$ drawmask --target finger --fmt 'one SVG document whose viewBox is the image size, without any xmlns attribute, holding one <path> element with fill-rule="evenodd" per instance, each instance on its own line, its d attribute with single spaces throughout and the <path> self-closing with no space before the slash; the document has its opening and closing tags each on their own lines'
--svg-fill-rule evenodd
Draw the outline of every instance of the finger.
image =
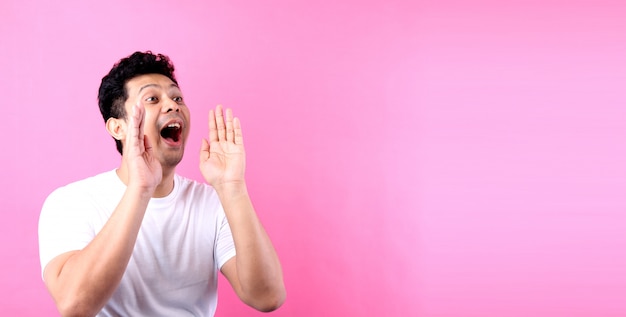
<svg viewBox="0 0 626 317">
<path fill-rule="evenodd" d="M 234 142 L 233 119 L 232 109 L 226 109 L 226 140 L 229 142 Z"/>
<path fill-rule="evenodd" d="M 243 145 L 243 136 L 242 132 L 241 125 L 239 118 L 234 118 L 234 132 L 235 136 L 234 139 L 234 143 L 238 145 Z"/>
<path fill-rule="evenodd" d="M 215 115 L 215 111 L 211 109 L 209 112 L 209 142 L 213 142 L 218 141 L 217 132 L 216 120 Z"/>
<path fill-rule="evenodd" d="M 226 137 L 225 132 L 225 126 L 223 113 L 223 109 L 221 105 L 218 105 L 215 112 L 216 116 L 216 120 L 218 141 L 224 141 Z"/>
</svg>

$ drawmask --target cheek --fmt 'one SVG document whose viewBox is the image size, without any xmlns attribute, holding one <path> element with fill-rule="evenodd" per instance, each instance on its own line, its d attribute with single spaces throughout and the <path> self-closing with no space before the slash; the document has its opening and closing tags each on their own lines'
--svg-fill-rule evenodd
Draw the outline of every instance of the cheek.
<svg viewBox="0 0 626 317">
<path fill-rule="evenodd" d="M 145 117 L 144 126 L 144 134 L 150 136 L 155 137 L 160 135 L 160 131 L 158 130 L 156 118 L 152 116 L 147 116 Z"/>
<path fill-rule="evenodd" d="M 188 108 L 186 106 L 183 110 L 183 114 L 186 120 L 187 127 L 184 132 L 185 134 L 185 136 L 188 136 L 190 134 L 191 128 L 191 121 L 190 112 Z"/>
</svg>

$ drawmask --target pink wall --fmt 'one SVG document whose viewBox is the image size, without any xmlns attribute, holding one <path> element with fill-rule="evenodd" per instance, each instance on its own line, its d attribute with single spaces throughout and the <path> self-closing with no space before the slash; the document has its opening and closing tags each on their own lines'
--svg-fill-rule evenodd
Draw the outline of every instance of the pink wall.
<svg viewBox="0 0 626 317">
<path fill-rule="evenodd" d="M 286 304 L 272 316 L 626 316 L 626 110 L 624 92 L 626 80 L 626 5 L 619 1 L 395 1 L 211 1 L 76 1 L 8 0 L 0 3 L 0 104 L 3 116 L 2 133 L 0 314 L 4 316 L 51 316 L 56 311 L 39 277 L 37 224 L 41 203 L 55 187 L 116 167 L 119 158 L 99 116 L 95 99 L 99 81 L 117 59 L 139 49 L 167 53 L 176 63 L 179 79 L 194 117 L 191 144 L 178 172 L 198 180 L 197 155 L 209 108 L 219 103 L 235 108 L 243 123 L 249 159 L 248 178 L 258 212 L 274 241 L 283 262 L 288 293 Z M 218 316 L 259 316 L 237 301 L 222 279 Z"/>
</svg>

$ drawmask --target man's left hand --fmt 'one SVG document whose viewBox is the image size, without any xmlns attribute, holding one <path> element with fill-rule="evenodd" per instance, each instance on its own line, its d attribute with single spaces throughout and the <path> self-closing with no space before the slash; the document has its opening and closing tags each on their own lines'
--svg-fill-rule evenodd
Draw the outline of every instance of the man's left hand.
<svg viewBox="0 0 626 317">
<path fill-rule="evenodd" d="M 238 186 L 245 185 L 244 175 L 245 173 L 245 155 L 241 125 L 238 118 L 234 118 L 231 109 L 226 109 L 225 114 L 221 105 L 218 105 L 215 110 L 209 110 L 209 140 L 203 139 L 200 154 L 200 169 L 203 176 L 207 182 L 217 190 L 230 186 Z"/>
</svg>

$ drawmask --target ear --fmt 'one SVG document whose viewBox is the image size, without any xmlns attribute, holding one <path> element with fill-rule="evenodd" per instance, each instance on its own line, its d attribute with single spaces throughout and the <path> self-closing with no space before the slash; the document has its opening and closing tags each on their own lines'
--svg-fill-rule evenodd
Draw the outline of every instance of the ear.
<svg viewBox="0 0 626 317">
<path fill-rule="evenodd" d="M 106 122 L 106 128 L 108 132 L 111 136 L 117 140 L 124 141 L 126 137 L 126 135 L 127 123 L 125 119 L 122 119 L 110 117 Z"/>
</svg>

